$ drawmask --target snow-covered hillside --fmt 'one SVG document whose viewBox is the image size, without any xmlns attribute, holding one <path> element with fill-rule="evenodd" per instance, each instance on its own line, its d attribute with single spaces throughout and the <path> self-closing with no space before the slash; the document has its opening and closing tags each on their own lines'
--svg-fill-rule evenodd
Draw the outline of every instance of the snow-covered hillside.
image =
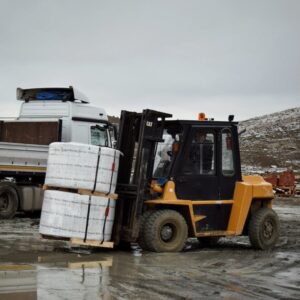
<svg viewBox="0 0 300 300">
<path fill-rule="evenodd" d="M 267 168 L 273 165 L 287 168 L 291 167 L 295 170 L 300 170 L 300 107 L 299 107 L 283 111 L 250 119 L 242 122 L 240 122 L 240 130 L 245 128 L 246 132 L 241 135 L 240 142 L 242 161 L 243 166 L 251 167 L 262 167 Z"/>
</svg>

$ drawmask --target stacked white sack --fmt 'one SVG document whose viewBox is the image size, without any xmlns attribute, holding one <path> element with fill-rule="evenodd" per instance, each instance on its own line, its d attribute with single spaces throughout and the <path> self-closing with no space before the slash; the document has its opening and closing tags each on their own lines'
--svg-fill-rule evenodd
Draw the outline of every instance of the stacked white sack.
<svg viewBox="0 0 300 300">
<path fill-rule="evenodd" d="M 94 188 L 95 178 L 97 178 L 95 191 L 106 193 L 114 193 L 116 185 L 120 152 L 117 150 L 110 148 L 76 143 L 52 143 L 49 148 L 49 152 L 45 184 L 49 186 L 93 190 Z M 96 176 L 98 156 L 100 152 L 97 175 Z"/>
<path fill-rule="evenodd" d="M 87 220 L 89 197 L 88 195 L 82 195 L 78 194 L 52 190 L 46 190 L 44 194 L 44 198 L 39 230 L 41 234 L 48 235 L 71 238 L 77 238 L 84 239 Z M 92 240 L 103 240 L 103 228 L 105 223 L 104 237 L 104 241 L 109 241 L 111 238 L 113 224 L 115 211 L 115 202 L 117 201 L 104 197 L 92 196 L 87 233 L 87 239 Z M 108 215 L 105 217 L 106 212 L 108 209 Z"/>
</svg>

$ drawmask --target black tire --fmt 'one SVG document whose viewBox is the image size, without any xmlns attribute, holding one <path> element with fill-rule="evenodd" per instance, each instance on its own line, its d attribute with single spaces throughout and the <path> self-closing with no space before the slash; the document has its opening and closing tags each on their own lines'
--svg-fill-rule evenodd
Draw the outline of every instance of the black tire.
<svg viewBox="0 0 300 300">
<path fill-rule="evenodd" d="M 277 214 L 272 209 L 268 208 L 261 208 L 251 216 L 249 224 L 249 238 L 252 246 L 256 249 L 266 250 L 274 247 L 279 237 L 279 222 Z"/>
<path fill-rule="evenodd" d="M 140 225 L 139 235 L 138 242 L 139 246 L 144 250 L 147 250 L 149 248 L 146 242 L 145 237 L 144 230 L 146 221 L 149 217 L 154 211 L 155 210 L 149 210 L 145 212 L 144 213 L 141 218 Z"/>
<path fill-rule="evenodd" d="M 7 183 L 4 182 L 0 183 L 0 219 L 12 219 L 15 215 L 18 208 L 19 201 L 18 194 L 12 183 Z"/>
<path fill-rule="evenodd" d="M 198 239 L 200 248 L 201 247 L 213 247 L 217 245 L 220 238 L 221 237 L 217 237 L 211 236 L 213 237 L 199 237 Z"/>
<path fill-rule="evenodd" d="M 146 220 L 144 224 L 144 228 L 143 233 L 144 237 L 148 250 L 156 252 L 178 252 L 182 250 L 184 246 L 188 236 L 188 228 L 185 220 L 183 216 L 179 213 L 173 210 L 160 210 L 156 211 L 149 216 Z"/>
</svg>

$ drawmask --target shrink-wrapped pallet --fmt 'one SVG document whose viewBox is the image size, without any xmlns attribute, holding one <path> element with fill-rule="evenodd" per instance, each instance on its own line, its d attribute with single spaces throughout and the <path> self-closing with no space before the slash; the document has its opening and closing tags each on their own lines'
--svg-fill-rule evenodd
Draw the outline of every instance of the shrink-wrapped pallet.
<svg viewBox="0 0 300 300">
<path fill-rule="evenodd" d="M 79 189 L 93 190 L 105 193 L 114 193 L 116 185 L 120 151 L 111 148 L 75 143 L 52 143 L 49 148 L 49 152 L 45 184 L 49 186 Z"/>
<path fill-rule="evenodd" d="M 44 235 L 56 236 L 60 237 L 86 239 L 88 240 L 109 241 L 111 238 L 113 224 L 115 211 L 115 201 L 109 198 L 96 196 L 82 195 L 76 193 L 72 193 L 53 190 L 46 190 L 44 194 L 43 207 L 40 222 L 40 233 Z M 90 200 L 90 209 L 88 214 L 89 204 Z M 103 237 L 103 231 L 104 233 L 104 240 Z"/>
</svg>

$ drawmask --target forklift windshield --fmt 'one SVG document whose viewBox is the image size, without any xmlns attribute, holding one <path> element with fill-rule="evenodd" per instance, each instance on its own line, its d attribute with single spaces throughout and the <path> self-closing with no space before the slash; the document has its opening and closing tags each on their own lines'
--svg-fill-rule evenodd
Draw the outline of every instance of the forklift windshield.
<svg viewBox="0 0 300 300">
<path fill-rule="evenodd" d="M 164 131 L 163 138 L 164 142 L 158 143 L 157 146 L 154 164 L 153 175 L 154 178 L 167 178 L 169 174 L 171 168 L 172 162 L 176 155 L 179 149 L 179 144 L 181 140 L 181 128 L 175 129 L 165 129 Z"/>
<path fill-rule="evenodd" d="M 164 142 L 158 143 L 155 157 L 153 173 L 153 177 L 156 178 L 162 178 L 167 177 L 171 165 L 172 153 L 172 146 L 175 140 L 171 135 L 165 132 L 163 136 Z"/>
</svg>

